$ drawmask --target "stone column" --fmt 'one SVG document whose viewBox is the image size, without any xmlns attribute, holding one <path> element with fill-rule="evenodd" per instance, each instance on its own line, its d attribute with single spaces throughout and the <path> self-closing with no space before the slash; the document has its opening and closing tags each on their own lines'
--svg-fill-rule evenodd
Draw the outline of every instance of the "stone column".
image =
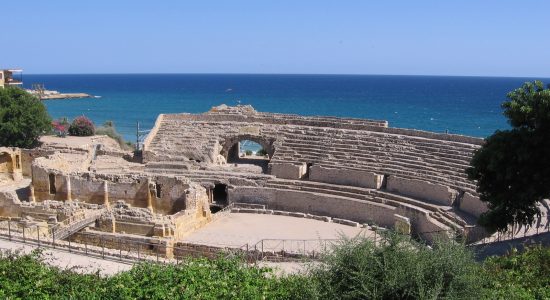
<svg viewBox="0 0 550 300">
<path fill-rule="evenodd" d="M 72 201 L 72 191 L 71 182 L 71 178 L 68 174 L 68 176 L 66 176 L 66 200 L 68 201 Z"/>
<path fill-rule="evenodd" d="M 17 165 L 16 158 L 14 154 L 10 154 L 12 165 L 12 172 L 14 175 L 17 169 Z"/>
<path fill-rule="evenodd" d="M 36 202 L 36 200 L 34 192 L 34 186 L 31 184 L 29 187 L 29 202 L 34 202 L 32 203 Z"/>
<path fill-rule="evenodd" d="M 105 208 L 110 209 L 109 196 L 108 182 L 106 179 L 104 182 L 103 188 L 104 186 L 104 204 Z"/>
<path fill-rule="evenodd" d="M 147 207 L 152 213 L 153 211 L 153 204 L 152 195 L 153 191 L 152 190 L 153 184 L 152 184 L 150 179 L 148 177 L 147 182 Z"/>
</svg>

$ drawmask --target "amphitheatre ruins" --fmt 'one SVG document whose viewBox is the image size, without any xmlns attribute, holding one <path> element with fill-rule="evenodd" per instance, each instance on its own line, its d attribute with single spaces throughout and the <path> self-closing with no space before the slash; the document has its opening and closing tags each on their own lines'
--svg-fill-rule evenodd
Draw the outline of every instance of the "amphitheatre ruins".
<svg viewBox="0 0 550 300">
<path fill-rule="evenodd" d="M 45 241 L 55 239 L 98 246 L 113 237 L 124 237 L 124 244 L 109 243 L 106 248 L 127 248 L 142 241 L 164 246 L 164 256 L 178 255 L 169 246 L 198 249 L 202 245 L 213 247 L 215 243 L 205 243 L 193 238 L 198 231 L 205 230 L 233 214 L 242 218 L 269 217 L 293 218 L 297 223 L 286 227 L 277 219 L 273 219 L 271 228 L 258 229 L 253 221 L 247 225 L 250 231 L 291 231 L 301 226 L 319 228 L 333 224 L 342 231 L 352 228 L 353 232 L 392 229 L 430 242 L 436 234 L 465 238 L 470 244 L 488 236 L 475 220 L 488 208 L 478 198 L 475 183 L 467 179 L 465 171 L 473 154 L 483 143 L 482 139 L 464 136 L 389 127 L 387 121 L 329 117 L 314 117 L 258 112 L 250 106 L 229 106 L 221 105 L 201 114 L 165 114 L 159 115 L 139 154 L 125 151 L 113 140 L 105 136 L 74 138 L 42 137 L 42 146 L 34 149 L 0 148 L 0 211 L 2 230 L 10 226 L 11 234 L 37 235 Z M 242 141 L 253 141 L 263 148 L 262 155 L 243 155 Z M 230 244 L 232 237 L 222 234 L 213 236 L 219 244 Z M 255 240 L 234 241 L 234 247 L 253 247 Z M 209 231 L 222 230 L 231 224 L 221 223 Z"/>
</svg>

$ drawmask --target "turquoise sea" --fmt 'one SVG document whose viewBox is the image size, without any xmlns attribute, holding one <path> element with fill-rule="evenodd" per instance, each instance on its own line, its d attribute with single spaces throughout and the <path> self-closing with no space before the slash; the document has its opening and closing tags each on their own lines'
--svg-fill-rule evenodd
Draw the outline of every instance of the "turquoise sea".
<svg viewBox="0 0 550 300">
<path fill-rule="evenodd" d="M 535 78 L 463 77 L 429 76 L 331 75 L 273 75 L 217 74 L 89 74 L 83 75 L 24 75 L 25 87 L 30 88 L 33 83 L 43 83 L 47 89 L 63 92 L 83 92 L 101 97 L 88 99 L 44 101 L 52 118 L 66 117 L 71 118 L 84 114 L 98 124 L 111 120 L 127 140 L 135 141 L 136 123 L 140 122 L 142 129 L 151 129 L 158 114 L 185 112 L 198 113 L 208 111 L 211 107 L 224 103 L 229 105 L 250 104 L 260 111 L 298 114 L 303 115 L 327 115 L 388 120 L 392 127 L 412 128 L 440 132 L 445 132 L 484 137 L 499 129 L 504 129 L 508 127 L 500 106 L 508 92 Z M 549 84 L 550 79 L 536 78 Z"/>
</svg>

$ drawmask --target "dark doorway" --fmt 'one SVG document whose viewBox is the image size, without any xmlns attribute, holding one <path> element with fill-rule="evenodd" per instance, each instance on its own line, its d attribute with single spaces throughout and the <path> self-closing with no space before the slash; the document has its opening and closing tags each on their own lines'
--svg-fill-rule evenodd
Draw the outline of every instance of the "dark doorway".
<svg viewBox="0 0 550 300">
<path fill-rule="evenodd" d="M 51 195 L 55 195 L 56 193 L 56 188 L 55 183 L 56 179 L 55 178 L 55 174 L 49 174 L 49 192 Z"/>
<path fill-rule="evenodd" d="M 227 192 L 227 185 L 223 184 L 215 184 L 214 188 L 211 190 L 212 196 L 212 202 L 210 205 L 210 209 L 211 213 L 216 213 L 218 212 L 228 205 Z"/>
<path fill-rule="evenodd" d="M 161 186 L 160 184 L 156 184 L 155 186 L 156 194 L 156 198 L 161 198 Z"/>
<path fill-rule="evenodd" d="M 311 168 L 313 165 L 313 163 L 307 163 L 306 166 L 306 172 L 303 176 L 302 179 L 307 180 L 308 180 L 310 176 Z"/>
<path fill-rule="evenodd" d="M 227 198 L 227 186 L 224 184 L 215 184 L 215 186 L 213 190 L 213 203 L 219 205 L 223 206 L 227 206 L 228 203 Z"/>
</svg>

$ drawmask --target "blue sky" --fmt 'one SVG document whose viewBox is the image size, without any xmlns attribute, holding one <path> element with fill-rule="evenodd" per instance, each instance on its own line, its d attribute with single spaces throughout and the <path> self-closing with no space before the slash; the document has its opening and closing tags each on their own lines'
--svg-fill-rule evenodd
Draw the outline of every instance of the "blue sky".
<svg viewBox="0 0 550 300">
<path fill-rule="evenodd" d="M 271 73 L 451 75 L 550 77 L 550 0 L 494 0 L 430 1 L 418 0 L 354 1 L 296 1 L 230 0 L 174 1 L 106 0 L 84 1 L 67 0 L 37 1 L 18 0 L 1 3 L 0 12 L 4 24 L 9 24 L 1 32 L 0 67 L 21 67 L 28 73 Z"/>
</svg>

